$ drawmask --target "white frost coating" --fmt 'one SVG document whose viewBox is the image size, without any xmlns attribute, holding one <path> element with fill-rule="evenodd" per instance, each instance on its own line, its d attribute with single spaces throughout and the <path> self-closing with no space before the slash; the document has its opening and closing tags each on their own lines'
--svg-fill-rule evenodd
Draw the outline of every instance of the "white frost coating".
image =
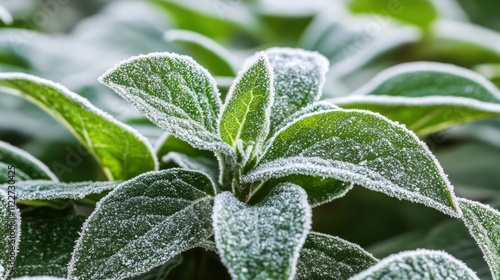
<svg viewBox="0 0 500 280">
<path fill-rule="evenodd" d="M 315 176 L 326 176 L 341 180 L 360 184 L 367 188 L 385 193 L 390 196 L 415 202 L 419 202 L 454 217 L 461 217 L 461 212 L 454 194 L 452 186 L 442 168 L 435 157 L 424 143 L 411 131 L 379 114 L 364 110 L 352 110 L 337 109 L 328 111 L 306 114 L 284 127 L 273 136 L 257 163 L 255 168 L 242 177 L 242 183 L 249 183 L 257 181 L 283 177 L 292 174 L 299 174 Z M 281 134 L 302 120 L 316 116 L 331 114 L 333 117 L 335 112 L 342 113 L 343 121 L 338 127 L 331 128 L 340 135 L 353 121 L 360 117 L 359 113 L 376 118 L 379 125 L 383 123 L 385 129 L 390 129 L 394 135 L 384 135 L 379 133 L 388 133 L 368 123 L 362 132 L 372 137 L 379 136 L 378 142 L 372 142 L 367 145 L 362 143 L 363 139 L 342 139 L 335 136 L 318 142 L 315 138 L 319 135 L 307 135 L 308 139 L 295 139 L 295 141 L 309 141 L 307 150 L 297 150 L 302 148 L 291 146 L 294 139 L 281 140 Z M 435 172 L 448 194 L 451 205 L 446 205 L 432 197 L 433 193 L 428 193 L 428 185 L 435 183 L 429 178 L 425 178 L 426 172 Z M 402 151 L 394 150 L 392 143 L 387 140 L 388 137 L 397 137 L 407 137 L 405 144 L 412 146 Z M 281 145 L 288 140 L 288 147 L 285 155 L 278 156 L 273 154 L 275 147 L 272 146 L 279 140 Z M 381 158 L 379 154 L 383 153 L 387 149 L 393 149 L 392 153 L 403 153 L 405 162 L 400 161 L 396 158 L 391 158 L 391 154 Z M 410 164 L 424 159 L 431 162 L 430 166 L 419 166 L 416 171 Z M 345 150 L 340 151 L 336 150 L 332 157 L 333 148 L 342 143 Z M 369 160 L 364 159 L 364 152 L 377 156 Z M 326 134 L 328 126 L 322 123 L 322 125 Z M 334 158 L 343 156 L 345 160 L 341 161 Z M 383 170 L 375 171 L 381 163 Z M 358 162 L 350 162 L 354 156 Z M 393 182 L 404 182 L 404 185 L 399 185 Z M 413 170 L 405 170 L 407 165 Z M 353 149 L 352 153 L 347 149 Z"/>
<path fill-rule="evenodd" d="M 10 264 L 10 259 L 11 247 L 15 247 L 14 252 L 15 256 L 17 256 L 19 249 L 19 245 L 21 234 L 21 219 L 20 212 L 18 208 L 14 206 L 14 209 L 12 209 L 12 204 L 9 204 L 9 196 L 7 192 L 0 190 L 0 279 L 2 280 L 7 279 L 11 271 Z M 15 236 L 14 245 L 12 242 L 10 235 L 12 229 L 10 224 L 14 221 L 15 223 Z"/>
<path fill-rule="evenodd" d="M 174 42 L 177 41 L 183 41 L 196 43 L 210 51 L 229 64 L 236 74 L 238 67 L 238 62 L 230 52 L 226 49 L 213 40 L 209 38 L 198 33 L 187 30 L 172 29 L 165 32 L 164 35 L 165 40 Z"/>
<path fill-rule="evenodd" d="M 9 25 L 13 23 L 13 19 L 11 15 L 7 9 L 4 6 L 0 5 L 0 20 L 4 22 L 7 25 Z"/>
<path fill-rule="evenodd" d="M 381 72 L 363 86 L 351 94 L 354 95 L 367 95 L 386 81 L 401 74 L 419 72 L 439 72 L 456 75 L 470 80 L 481 85 L 491 93 L 493 97 L 500 100 L 500 91 L 497 87 L 484 77 L 477 73 L 467 69 L 450 64 L 439 63 L 435 62 L 411 62 L 397 65 Z"/>
<path fill-rule="evenodd" d="M 157 125 L 190 144 L 194 147 L 203 150 L 209 150 L 222 153 L 234 157 L 234 151 L 228 145 L 221 141 L 217 133 L 216 117 L 219 115 L 221 106 L 220 95 L 214 79 L 207 70 L 197 63 L 191 57 L 172 53 L 166 53 L 152 53 L 145 55 L 135 56 L 120 62 L 110 69 L 98 78 L 99 82 L 109 87 L 132 104 Z M 210 96 L 205 96 L 197 93 L 188 88 L 184 88 L 191 99 L 197 101 L 196 108 L 181 108 L 171 102 L 173 97 L 168 95 L 169 101 L 164 100 L 145 92 L 145 88 L 130 87 L 124 86 L 108 79 L 112 75 L 116 72 L 119 73 L 122 68 L 139 64 L 146 59 L 171 59 L 194 68 L 200 76 L 193 75 L 192 78 L 205 79 L 209 83 Z M 152 86 L 159 87 L 162 82 L 161 78 L 166 77 L 155 77 L 151 76 L 150 79 L 155 79 L 155 84 L 138 85 L 142 87 Z M 199 120 L 193 119 L 186 109 L 196 110 L 199 114 Z M 207 107 L 215 105 L 215 112 L 213 112 Z M 163 84 L 162 88 L 168 92 L 168 90 Z M 152 104 L 158 105 L 155 108 Z M 203 107 L 200 102 L 204 102 Z M 162 65 L 154 65 L 158 67 Z"/>
<path fill-rule="evenodd" d="M 154 156 L 154 152 L 152 147 L 148 140 L 136 130 L 133 128 L 116 120 L 115 118 L 91 104 L 87 99 L 77 94 L 72 92 L 60 84 L 44 79 L 24 73 L 0 73 L 0 79 L 26 79 L 42 86 L 48 86 L 54 88 L 75 102 L 80 103 L 83 108 L 119 127 L 130 134 L 145 145 L 148 150 L 149 150 L 154 161 L 154 167 L 156 171 L 159 166 L 158 159 Z M 89 139 L 82 139 L 69 124 L 44 106 L 39 106 L 52 116 L 59 121 L 79 139 L 82 143 L 86 143 L 92 147 L 92 143 L 88 143 Z M 23 97 L 37 105 L 40 103 L 33 98 L 23 94 L 17 90 L 8 87 L 0 86 L 0 92 L 3 92 Z M 101 161 L 95 154 L 91 147 L 90 152 L 94 154 L 95 158 Z"/>
<path fill-rule="evenodd" d="M 256 206 L 248 207 L 228 192 L 221 193 L 216 197 L 213 212 L 213 220 L 214 234 L 217 248 L 222 261 L 225 265 L 233 279 L 294 279 L 300 251 L 311 227 L 311 209 L 307 201 L 307 195 L 301 187 L 291 184 L 284 184 L 275 188 L 265 200 Z"/>
<path fill-rule="evenodd" d="M 139 275 L 167 262 L 171 258 L 186 250 L 195 247 L 213 233 L 211 223 L 211 212 L 215 190 L 208 177 L 200 172 L 174 168 L 168 170 L 145 173 L 133 179 L 123 183 L 98 202 L 94 211 L 85 222 L 68 267 L 68 279 L 119 279 Z"/>
<path fill-rule="evenodd" d="M 480 280 L 473 271 L 462 262 L 444 251 L 439 251 L 423 249 L 412 251 L 407 251 L 392 255 L 383 259 L 375 265 L 366 270 L 361 273 L 349 278 L 349 280 L 376 280 L 380 279 L 423 280 Z"/>
<path fill-rule="evenodd" d="M 485 259 L 489 266 L 493 279 L 498 280 L 500 279 L 500 212 L 494 209 L 488 205 L 462 198 L 459 198 L 459 203 L 463 213 L 462 220 L 467 227 L 470 233 L 482 251 Z"/>
<path fill-rule="evenodd" d="M 189 156 L 185 154 L 176 152 L 170 152 L 162 157 L 162 162 L 172 162 L 178 165 L 179 167 L 192 170 L 200 171 L 206 173 L 211 179 L 213 183 L 218 182 L 219 176 L 218 162 L 205 157 L 197 157 Z"/>
<path fill-rule="evenodd" d="M 60 181 L 59 180 L 55 174 L 43 163 L 39 160 L 27 152 L 12 145 L 8 143 L 1 141 L 0 142 L 0 148 L 1 148 L 12 151 L 12 153 L 17 154 L 22 157 L 36 165 L 39 168 L 52 180 L 56 182 Z"/>
<path fill-rule="evenodd" d="M 66 199 L 82 199 L 91 194 L 98 194 L 108 190 L 114 189 L 121 182 L 89 182 L 67 183 L 62 183 L 49 181 L 35 180 L 16 182 L 16 195 L 18 200 L 43 200 Z M 0 189 L 5 191 L 8 189 L 8 185 L 0 185 Z"/>
<path fill-rule="evenodd" d="M 11 280 L 65 280 L 65 278 L 54 277 L 50 276 L 25 276 L 23 277 L 14 278 Z"/>
</svg>

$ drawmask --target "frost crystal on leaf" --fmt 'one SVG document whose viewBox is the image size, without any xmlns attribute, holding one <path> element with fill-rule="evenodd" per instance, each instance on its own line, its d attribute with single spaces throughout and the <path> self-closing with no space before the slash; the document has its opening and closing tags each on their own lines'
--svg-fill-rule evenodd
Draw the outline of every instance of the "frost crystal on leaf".
<svg viewBox="0 0 500 280">
<path fill-rule="evenodd" d="M 376 263 L 377 259 L 357 245 L 336 237 L 314 232 L 310 232 L 303 247 L 300 252 L 300 256 L 297 268 L 297 280 L 307 280 L 311 279 L 318 280 L 325 280 L 330 279 L 335 280 L 346 279 L 368 268 Z"/>
<path fill-rule="evenodd" d="M 272 108 L 271 121 L 271 128 L 274 129 L 274 127 L 280 124 L 288 117 L 297 111 L 318 100 L 321 95 L 326 73 L 328 69 L 329 62 L 325 57 L 316 52 L 306 51 L 301 49 L 285 48 L 271 48 L 265 51 L 269 59 L 273 70 L 274 76 L 275 100 Z"/>
<path fill-rule="evenodd" d="M 246 65 L 238 75 L 230 89 L 223 109 L 219 121 L 219 132 L 223 140 L 237 150 L 237 143 L 241 140 L 241 149 L 246 152 L 249 147 L 253 146 L 254 151 L 258 151 L 266 138 L 269 131 L 270 121 L 271 107 L 274 101 L 274 95 L 272 70 L 266 55 L 260 52 L 256 59 L 247 61 Z"/>
<path fill-rule="evenodd" d="M 253 170 L 249 171 L 241 180 L 246 183 L 297 174 L 328 177 L 347 182 L 351 182 L 397 198 L 425 204 L 452 216 L 460 216 L 460 212 L 451 186 L 438 162 L 425 145 L 410 131 L 378 114 L 360 110 L 343 110 L 339 109 L 305 115 L 282 129 L 272 139 Z"/>
<path fill-rule="evenodd" d="M 120 185 L 97 204 L 96 209 L 84 224 L 81 235 L 74 250 L 68 273 L 70 279 L 103 279 L 107 278 L 118 279 L 139 275 L 165 263 L 178 254 L 196 246 L 213 233 L 211 217 L 215 192 L 213 184 L 204 173 L 180 169 L 170 169 L 170 170 L 146 173 Z"/>
<path fill-rule="evenodd" d="M 475 273 L 462 262 L 447 253 L 442 251 L 424 250 L 417 250 L 415 251 L 408 251 L 392 255 L 383 259 L 375 265 L 361 273 L 348 279 L 351 280 L 379 280 L 387 279 L 410 280 L 479 280 Z"/>
<path fill-rule="evenodd" d="M 111 116 L 94 106 L 86 99 L 56 83 L 27 74 L 17 73 L 0 73 L 0 91 L 23 97 L 39 106 L 50 114 L 57 120 L 66 126 L 96 158 L 101 165 L 108 178 L 116 180 L 126 180 L 148 171 L 157 169 L 158 165 L 151 146 L 145 138 L 132 128 L 117 121 Z"/>
<path fill-rule="evenodd" d="M 304 243 L 311 226 L 311 209 L 307 202 L 307 194 L 299 187 L 292 184 L 284 184 L 279 186 L 259 205 L 252 207 L 248 207 L 236 199 L 230 192 L 225 192 L 218 195 L 215 200 L 213 218 L 216 246 L 223 262 L 226 266 L 233 279 L 294 279 L 299 252 Z"/>
<path fill-rule="evenodd" d="M 462 210 L 463 215 L 462 219 L 484 254 L 484 257 L 490 268 L 493 279 L 498 280 L 500 279 L 500 212 L 487 205 L 461 198 L 459 200 L 459 204 Z"/>
<path fill-rule="evenodd" d="M 99 81 L 109 87 L 133 105 L 154 123 L 168 132 L 187 142 L 194 147 L 199 149 L 232 154 L 231 148 L 220 140 L 217 130 L 217 120 L 220 110 L 220 101 L 219 93 L 214 80 L 206 70 L 189 57 L 171 53 L 154 53 L 133 57 L 120 63 L 100 77 Z"/>
<path fill-rule="evenodd" d="M 19 209 L 9 202 L 13 201 L 7 192 L 0 190 L 0 279 L 2 280 L 7 279 L 12 269 L 11 264 L 11 257 L 15 258 L 18 252 L 18 249 L 21 231 L 21 222 Z"/>
</svg>

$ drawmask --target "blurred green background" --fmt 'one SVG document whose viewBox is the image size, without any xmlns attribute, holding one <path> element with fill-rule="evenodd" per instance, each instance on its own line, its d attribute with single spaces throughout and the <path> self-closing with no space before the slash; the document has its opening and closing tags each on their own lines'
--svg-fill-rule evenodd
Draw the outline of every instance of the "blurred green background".
<svg viewBox="0 0 500 280">
<path fill-rule="evenodd" d="M 0 22 L 0 71 L 29 73 L 58 82 L 88 99 L 95 105 L 122 121 L 135 127 L 153 142 L 163 133 L 111 91 L 97 82 L 97 77 L 118 62 L 131 56 L 153 52 L 175 52 L 192 56 L 215 76 L 221 90 L 225 92 L 246 57 L 259 50 L 274 46 L 297 47 L 320 52 L 330 60 L 330 69 L 324 89 L 324 98 L 348 95 L 382 70 L 400 63 L 412 61 L 435 61 L 449 63 L 475 70 L 500 87 L 500 2 L 491 0 L 468 1 L 440 0 L 354 0 L 350 1 L 270 0 L 153 0 L 149 1 L 73 0 L 1 0 L 0 4 L 13 15 L 13 22 Z M 460 222 L 446 217 L 435 210 L 356 187 L 344 197 L 314 210 L 313 230 L 335 235 L 359 244 L 379 257 L 402 250 L 422 247 L 446 250 L 464 261 L 484 279 L 491 279 L 481 253 Z M 500 120 L 492 119 L 461 126 L 434 134 L 423 139 L 438 158 L 459 196 L 470 198 L 498 207 L 500 202 Z M 66 165 L 68 154 L 80 148 L 71 134 L 40 109 L 21 99 L 3 94 L 0 98 L 0 139 L 27 150 L 48 165 L 62 181 L 103 180 L 95 161 L 89 155 L 81 154 L 77 168 Z M 188 271 L 193 262 L 185 262 L 173 275 Z M 223 269 L 213 258 L 202 262 Z"/>
</svg>

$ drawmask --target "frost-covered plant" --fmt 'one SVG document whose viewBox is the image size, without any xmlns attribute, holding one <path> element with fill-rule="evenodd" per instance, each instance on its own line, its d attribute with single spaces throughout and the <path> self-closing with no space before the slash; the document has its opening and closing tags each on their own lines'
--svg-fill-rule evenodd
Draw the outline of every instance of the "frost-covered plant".
<svg viewBox="0 0 500 280">
<path fill-rule="evenodd" d="M 43 239 L 58 245 L 41 254 L 29 252 L 42 241 L 40 234 L 30 228 L 38 220 L 22 219 L 8 212 L 9 178 L 2 178 L 0 218 L 0 279 L 6 279 L 11 269 L 8 265 L 9 249 L 13 243 L 9 238 L 13 223 L 22 231 L 14 276 L 51 276 L 83 279 L 162 279 L 181 261 L 180 254 L 192 248 L 202 247 L 217 254 L 233 279 L 477 279 L 476 274 L 463 263 L 445 252 L 426 250 L 401 252 L 380 261 L 359 246 L 339 238 L 311 231 L 311 208 L 329 202 L 346 194 L 355 184 L 397 198 L 427 205 L 453 217 L 462 218 L 483 252 L 494 279 L 500 279 L 500 213 L 486 205 L 456 197 L 450 183 L 436 159 L 423 142 L 405 126 L 371 111 L 345 108 L 365 108 L 382 112 L 414 129 L 420 135 L 458 123 L 499 114 L 500 95 L 493 85 L 469 71 L 439 64 L 411 64 L 383 73 L 353 97 L 319 102 L 329 63 L 318 53 L 295 49 L 274 48 L 256 54 L 247 61 L 230 88 L 224 103 L 214 80 L 208 72 L 189 57 L 170 53 L 157 53 L 134 57 L 117 65 L 99 79 L 142 112 L 145 117 L 168 133 L 158 141 L 154 153 L 146 140 L 131 128 L 118 122 L 77 95 L 54 83 L 24 74 L 0 74 L 0 88 L 4 91 L 25 97 L 41 106 L 70 128 L 99 162 L 110 182 L 59 183 L 49 170 L 29 155 L 9 145 L 0 145 L 1 170 L 16 165 L 18 180 L 16 194 L 22 205 L 64 207 L 72 199 L 98 205 L 88 218 L 71 214 L 53 217 Z M 459 108 L 467 114 L 456 117 L 439 113 L 446 108 Z M 62 232 L 67 233 L 68 239 L 53 241 Z M 84 219 L 80 235 L 76 236 Z M 52 264 L 52 269 L 40 264 Z M 183 168 L 166 168 L 173 165 Z"/>
</svg>

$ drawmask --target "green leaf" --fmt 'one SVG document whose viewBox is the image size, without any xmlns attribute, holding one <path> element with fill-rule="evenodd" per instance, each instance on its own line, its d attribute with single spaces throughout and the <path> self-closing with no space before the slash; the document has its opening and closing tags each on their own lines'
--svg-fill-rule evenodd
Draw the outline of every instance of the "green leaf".
<svg viewBox="0 0 500 280">
<path fill-rule="evenodd" d="M 130 127 L 117 121 L 91 104 L 87 100 L 56 83 L 29 75 L 18 73 L 0 73 L 0 91 L 20 96 L 38 105 L 67 127 L 85 146 L 95 157 L 99 162 L 108 178 L 116 180 L 126 180 L 148 171 L 157 169 L 157 163 L 150 146 L 146 139 Z"/>
<path fill-rule="evenodd" d="M 238 75 L 229 91 L 219 122 L 219 129 L 221 138 L 235 149 L 241 150 L 242 155 L 249 155 L 248 148 L 252 149 L 253 152 L 258 151 L 265 140 L 269 132 L 271 107 L 274 100 L 273 80 L 272 71 L 268 58 L 265 54 L 259 53 L 256 58 L 248 60 L 245 67 Z"/>
<path fill-rule="evenodd" d="M 381 192 L 393 197 L 423 204 L 437 209 L 452 216 L 460 216 L 460 212 L 451 186 L 436 159 L 429 150 L 412 132 L 380 115 L 366 111 L 356 110 L 343 110 L 339 109 L 305 115 L 287 126 L 275 135 L 254 168 L 242 178 L 242 183 L 248 183 L 296 174 L 333 178 L 341 181 L 355 183 L 372 190 Z"/>
<path fill-rule="evenodd" d="M 50 170 L 47 166 L 31 155 L 24 151 L 3 141 L 0 141 L 0 184 L 9 182 L 9 175 L 15 178 L 15 181 L 28 180 L 34 180 L 38 179 L 43 180 L 49 180 L 58 181 L 58 179 Z M 13 166 L 14 168 L 9 169 L 9 166 Z"/>
<path fill-rule="evenodd" d="M 170 53 L 154 53 L 133 57 L 120 63 L 100 77 L 99 81 L 113 90 L 133 105 L 151 121 L 176 137 L 187 142 L 192 146 L 199 149 L 232 154 L 232 149 L 222 142 L 217 132 L 217 119 L 220 109 L 219 93 L 214 80 L 206 70 L 189 57 Z"/>
<path fill-rule="evenodd" d="M 329 62 L 324 56 L 316 52 L 306 51 L 301 49 L 283 48 L 272 48 L 265 51 L 273 70 L 274 78 L 273 85 L 275 89 L 275 96 L 271 116 L 271 129 L 283 123 L 283 121 L 299 110 L 311 104 L 319 99 L 321 95 L 326 73 L 328 70 Z"/>
<path fill-rule="evenodd" d="M 66 277 L 67 273 L 67 266 L 70 260 L 75 243 L 79 236 L 79 232 L 86 217 L 70 213 L 63 213 L 45 208 L 41 208 L 33 212 L 23 213 L 21 226 L 22 232 L 16 266 L 13 276 L 17 277 L 26 276 L 39 276 L 43 275 L 61 277 Z"/>
<path fill-rule="evenodd" d="M 485 260 L 486 260 L 490 268 L 493 279 L 497 280 L 500 279 L 500 212 L 487 205 L 461 198 L 460 197 L 459 202 L 463 215 L 462 219 L 479 246 L 483 252 Z"/>
<path fill-rule="evenodd" d="M 108 278 L 119 279 L 139 275 L 167 262 L 172 258 L 185 250 L 195 247 L 213 233 L 211 216 L 215 192 L 212 182 L 204 173 L 179 169 L 146 173 L 120 185 L 97 204 L 96 209 L 84 224 L 81 235 L 75 248 L 69 268 L 69 279 L 99 279 Z"/>
<path fill-rule="evenodd" d="M 421 136 L 459 124 L 476 120 L 500 115 L 500 91 L 490 82 L 475 72 L 451 65 L 427 62 L 418 62 L 399 65 L 386 70 L 381 73 L 351 96 L 328 100 L 344 108 L 358 108 L 378 112 L 391 119 L 404 124 L 411 130 Z"/>
<path fill-rule="evenodd" d="M 375 13 L 383 17 L 383 22 L 394 18 L 403 22 L 416 25 L 422 28 L 428 28 L 438 17 L 438 13 L 433 3 L 429 0 L 407 1 L 402 1 L 384 0 L 380 1 L 360 0 L 350 0 L 348 6 L 353 13 L 361 14 L 366 13 Z"/>
<path fill-rule="evenodd" d="M 304 243 L 311 226 L 311 209 L 307 202 L 307 194 L 299 187 L 292 184 L 284 184 L 279 186 L 260 204 L 254 207 L 248 207 L 236 199 L 230 192 L 225 192 L 218 195 L 215 200 L 213 219 L 213 223 L 217 248 L 223 262 L 226 266 L 233 279 L 294 279 L 299 252 Z"/>
<path fill-rule="evenodd" d="M 194 57 L 196 61 L 205 66 L 210 73 L 215 76 L 227 76 L 231 77 L 236 75 L 237 64 L 236 60 L 229 51 L 210 38 L 192 31 L 186 30 L 171 29 L 165 32 L 165 40 L 178 44 L 188 51 L 189 54 Z"/>
<path fill-rule="evenodd" d="M 36 180 L 34 181 L 16 182 L 16 195 L 19 202 L 29 204 L 30 201 L 45 200 L 53 200 L 64 199 L 77 200 L 82 199 L 89 195 L 102 193 L 113 189 L 118 186 L 121 182 L 88 182 L 64 183 L 49 181 L 40 181 Z M 7 191 L 9 185 L 0 185 L 0 189 Z"/>
<path fill-rule="evenodd" d="M 17 255 L 21 230 L 21 220 L 19 211 L 13 202 L 12 191 L 8 193 L 0 189 L 0 279 L 3 280 L 8 279 L 9 274 L 10 274 Z"/>
<path fill-rule="evenodd" d="M 304 280 L 313 279 L 318 280 L 335 279 L 340 280 L 347 279 L 355 274 L 360 272 L 368 268 L 376 263 L 377 259 L 357 245 L 336 237 L 314 232 L 310 232 L 303 247 L 300 252 L 300 256 L 297 268 L 297 280 Z"/>
<path fill-rule="evenodd" d="M 182 255 L 177 255 L 169 260 L 166 264 L 157 267 L 146 273 L 139 275 L 135 277 L 127 278 L 127 280 L 164 280 L 170 272 L 173 269 L 180 265 L 182 261 L 183 260 Z"/>
<path fill-rule="evenodd" d="M 458 279 L 479 280 L 474 272 L 462 262 L 456 259 L 447 253 L 440 251 L 426 250 L 408 251 L 393 255 L 383 259 L 375 265 L 361 273 L 348 279 L 356 280 L 401 279 L 412 279 L 433 280 Z"/>
<path fill-rule="evenodd" d="M 191 170 L 200 171 L 208 175 L 214 183 L 219 181 L 219 163 L 214 158 L 210 158 L 193 156 L 188 156 L 182 153 L 175 152 L 171 152 L 161 159 L 164 162 L 172 162 L 177 166 L 182 168 Z"/>
</svg>

